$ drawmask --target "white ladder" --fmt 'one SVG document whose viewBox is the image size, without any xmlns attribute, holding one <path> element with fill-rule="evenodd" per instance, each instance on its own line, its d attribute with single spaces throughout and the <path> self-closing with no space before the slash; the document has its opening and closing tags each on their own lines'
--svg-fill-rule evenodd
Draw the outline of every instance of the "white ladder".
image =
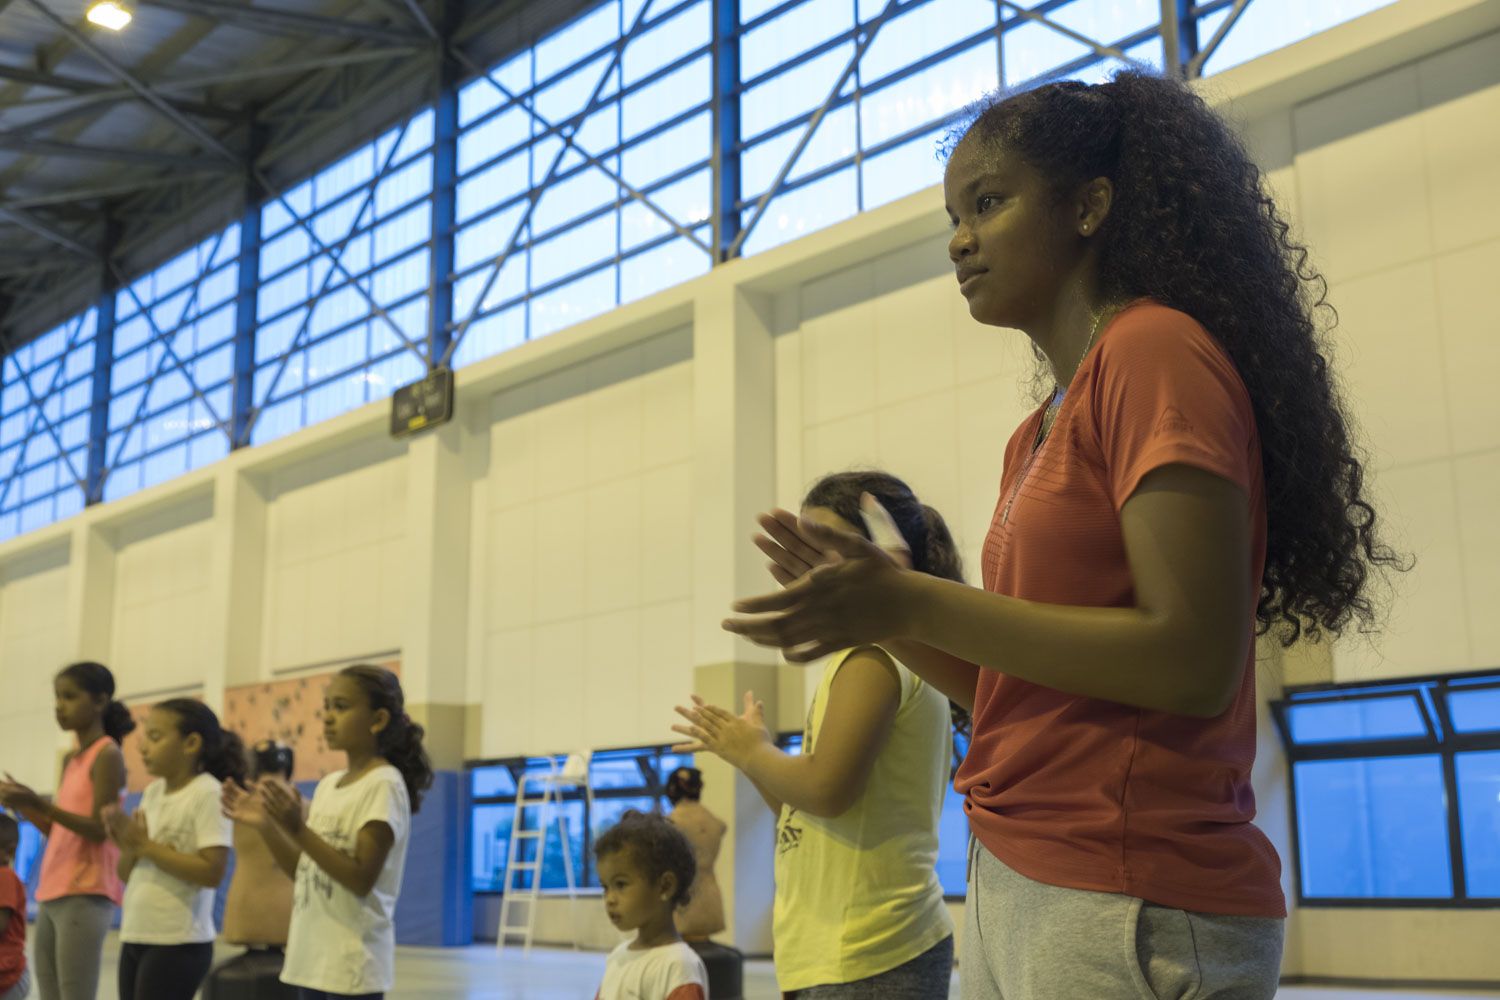
<svg viewBox="0 0 1500 1000">
<path fill-rule="evenodd" d="M 508 846 L 496 950 L 504 950 L 508 937 L 524 938 L 524 954 L 529 955 L 532 945 L 548 834 L 555 828 L 561 842 L 572 926 L 577 929 L 578 887 L 565 814 L 555 810 L 563 787 L 582 787 L 588 805 L 587 812 L 592 812 L 592 792 L 589 780 L 589 754 L 573 754 L 560 770 L 554 757 L 549 772 L 538 774 L 523 773 L 518 781 L 513 824 Z M 527 808 L 537 811 L 537 826 L 527 828 L 525 821 Z M 535 851 L 527 861 L 524 843 L 536 843 Z M 513 915 L 517 906 L 524 909 L 524 921 L 516 922 Z M 522 887 L 523 876 L 530 874 L 529 886 Z M 542 790 L 539 797 L 533 793 L 538 786 Z M 573 945 L 575 950 L 579 947 L 575 934 Z"/>
</svg>

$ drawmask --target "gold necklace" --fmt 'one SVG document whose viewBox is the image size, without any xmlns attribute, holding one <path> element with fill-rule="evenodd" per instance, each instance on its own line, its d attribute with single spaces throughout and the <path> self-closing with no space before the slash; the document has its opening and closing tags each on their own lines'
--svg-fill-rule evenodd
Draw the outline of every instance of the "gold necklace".
<svg viewBox="0 0 1500 1000">
<path fill-rule="evenodd" d="M 1039 453 L 1046 438 L 1042 433 L 1047 427 L 1046 418 L 1048 413 L 1055 415 L 1060 408 L 1065 389 L 1058 385 L 1052 402 L 1043 416 L 1042 426 L 1038 430 L 1038 439 L 1034 445 L 1014 483 L 1001 512 L 1001 524 L 1006 525 L 1016 499 L 1034 461 Z M 1108 310 L 1104 310 L 1095 316 L 1088 340 L 1080 356 L 1075 372 L 1087 355 L 1101 326 L 1102 321 Z"/>
<path fill-rule="evenodd" d="M 1074 371 L 1075 375 L 1092 346 L 1105 316 L 1109 310 L 1105 309 L 1096 314 L 1093 321 L 1088 339 L 1080 355 Z M 1064 387 L 1055 383 L 1055 390 L 1050 409 L 1055 409 L 1059 408 L 1066 391 Z"/>
</svg>

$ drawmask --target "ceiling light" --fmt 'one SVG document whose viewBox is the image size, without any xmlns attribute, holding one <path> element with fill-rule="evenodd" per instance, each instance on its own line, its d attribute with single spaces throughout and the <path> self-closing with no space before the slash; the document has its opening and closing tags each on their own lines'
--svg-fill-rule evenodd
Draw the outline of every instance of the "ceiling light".
<svg viewBox="0 0 1500 1000">
<path fill-rule="evenodd" d="M 129 24 L 133 16 L 127 5 L 117 0 L 102 0 L 91 5 L 86 14 L 87 20 L 96 25 L 115 31 L 119 31 Z"/>
</svg>

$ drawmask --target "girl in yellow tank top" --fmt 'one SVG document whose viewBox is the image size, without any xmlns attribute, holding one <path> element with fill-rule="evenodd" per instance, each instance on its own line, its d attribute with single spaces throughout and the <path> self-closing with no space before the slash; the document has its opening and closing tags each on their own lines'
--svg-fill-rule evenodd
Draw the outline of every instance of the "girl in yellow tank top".
<svg viewBox="0 0 1500 1000">
<path fill-rule="evenodd" d="M 677 749 L 713 752 L 747 775 L 778 816 L 774 940 L 778 984 L 785 993 L 807 1000 L 840 1000 L 884 995 L 940 1000 L 949 996 L 953 956 L 953 927 L 935 870 L 938 825 L 950 767 L 949 702 L 877 645 L 838 652 L 827 663 L 806 721 L 801 754 L 787 755 L 774 746 L 752 693 L 747 693 L 741 717 L 695 700 L 694 708 L 678 710 L 688 722 L 673 728 L 694 741 Z M 914 569 L 961 580 L 960 560 L 942 517 L 920 503 L 903 482 L 882 472 L 855 472 L 827 476 L 810 491 L 801 510 L 805 518 L 865 535 L 861 498 L 872 496 L 891 515 Z"/>
</svg>

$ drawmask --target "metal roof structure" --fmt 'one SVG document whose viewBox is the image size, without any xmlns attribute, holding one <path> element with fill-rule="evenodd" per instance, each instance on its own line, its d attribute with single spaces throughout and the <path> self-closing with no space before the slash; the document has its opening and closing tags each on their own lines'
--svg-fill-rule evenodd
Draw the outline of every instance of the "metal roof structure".
<svg viewBox="0 0 1500 1000">
<path fill-rule="evenodd" d="M 590 6 L 590 0 L 279 0 L 273 4 L 224 0 L 133 0 L 134 21 L 119 33 L 99 28 L 84 19 L 89 0 L 0 0 L 0 347 L 6 351 L 89 304 L 102 285 L 127 280 L 242 213 L 246 203 L 285 187 L 435 97 L 441 80 L 460 78 L 529 43 Z"/>
</svg>

